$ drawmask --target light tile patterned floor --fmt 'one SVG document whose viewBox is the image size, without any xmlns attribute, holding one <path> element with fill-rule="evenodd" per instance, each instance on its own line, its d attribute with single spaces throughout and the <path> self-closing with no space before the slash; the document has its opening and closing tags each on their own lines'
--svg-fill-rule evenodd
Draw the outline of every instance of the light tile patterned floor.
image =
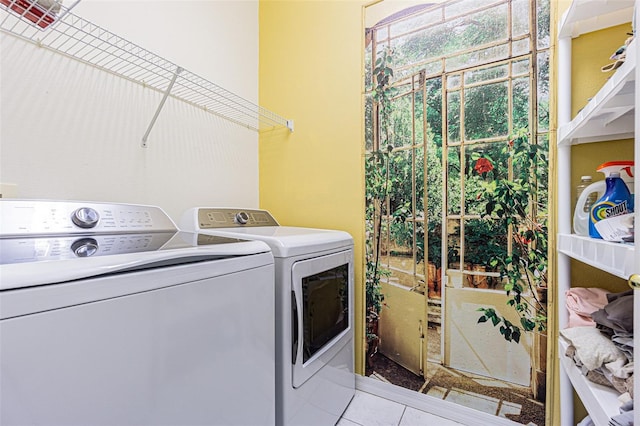
<svg viewBox="0 0 640 426">
<path fill-rule="evenodd" d="M 459 426 L 462 424 L 392 401 L 364 392 L 357 390 L 355 395 L 347 409 L 339 421 L 336 426 L 414 426 L 418 425 L 423 426 Z"/>
</svg>

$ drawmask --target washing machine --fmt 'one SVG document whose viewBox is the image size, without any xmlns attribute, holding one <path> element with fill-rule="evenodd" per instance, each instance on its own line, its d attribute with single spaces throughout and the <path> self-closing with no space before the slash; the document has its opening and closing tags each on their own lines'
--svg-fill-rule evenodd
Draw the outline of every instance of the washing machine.
<svg viewBox="0 0 640 426">
<path fill-rule="evenodd" d="M 267 211 L 229 208 L 200 208 L 186 211 L 179 224 L 180 228 L 195 232 L 228 237 L 263 241 L 269 245 L 274 256 L 276 289 L 276 425 L 335 425 L 355 394 L 353 322 L 353 239 L 348 233 L 340 231 L 282 226 Z"/>
<path fill-rule="evenodd" d="M 0 425 L 58 424 L 63 425 L 271 425 L 275 424 L 274 263 L 270 248 L 264 243 L 178 231 L 172 220 L 159 207 L 88 202 L 0 200 Z"/>
</svg>

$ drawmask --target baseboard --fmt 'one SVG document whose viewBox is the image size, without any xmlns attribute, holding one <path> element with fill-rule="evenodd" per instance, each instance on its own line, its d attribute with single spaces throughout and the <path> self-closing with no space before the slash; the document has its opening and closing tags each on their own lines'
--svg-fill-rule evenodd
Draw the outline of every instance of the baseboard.
<svg viewBox="0 0 640 426">
<path fill-rule="evenodd" d="M 489 414 L 460 405 L 426 395 L 389 383 L 374 379 L 364 376 L 356 375 L 356 389 L 365 392 L 382 397 L 386 399 L 460 423 L 471 426 L 494 426 L 498 425 L 513 426 L 515 425 L 522 426 L 521 424 L 507 419 Z"/>
</svg>

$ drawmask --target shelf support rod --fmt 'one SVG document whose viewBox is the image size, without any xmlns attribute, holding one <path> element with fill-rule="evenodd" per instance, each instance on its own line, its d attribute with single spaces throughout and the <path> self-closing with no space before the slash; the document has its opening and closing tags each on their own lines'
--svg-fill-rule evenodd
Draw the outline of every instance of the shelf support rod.
<svg viewBox="0 0 640 426">
<path fill-rule="evenodd" d="M 168 86 L 152 119 L 145 133 L 142 138 L 142 147 L 145 148 L 147 147 L 147 140 L 150 133 L 172 89 L 175 83 L 178 76 L 184 69 L 180 67 L 177 67 L 172 79 Z"/>
</svg>

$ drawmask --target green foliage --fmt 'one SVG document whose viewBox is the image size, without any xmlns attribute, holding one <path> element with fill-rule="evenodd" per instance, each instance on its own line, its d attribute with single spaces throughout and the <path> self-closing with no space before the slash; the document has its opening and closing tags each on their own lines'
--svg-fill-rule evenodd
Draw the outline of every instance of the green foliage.
<svg viewBox="0 0 640 426">
<path fill-rule="evenodd" d="M 390 123 L 392 111 L 391 100 L 397 90 L 391 86 L 393 75 L 393 58 L 390 50 L 384 50 L 376 61 L 373 72 L 375 86 L 372 96 L 374 102 L 373 109 L 378 119 L 378 123 L 377 146 L 381 146 L 382 141 L 388 142 L 386 151 L 378 150 L 370 153 L 365 160 L 366 231 L 367 235 L 366 244 L 366 275 L 365 286 L 367 317 L 367 338 L 376 339 L 374 322 L 378 319 L 384 300 L 384 295 L 381 290 L 381 277 L 388 276 L 389 272 L 380 267 L 380 253 L 382 222 L 382 217 L 385 213 L 385 206 L 390 190 L 390 154 L 393 148 L 389 143 L 391 139 Z"/>
<path fill-rule="evenodd" d="M 538 120 L 538 129 L 548 129 L 548 84 L 549 52 L 539 52 L 537 65 L 532 68 L 527 55 L 516 59 L 512 64 L 500 63 L 510 49 L 484 49 L 499 42 L 509 43 L 509 27 L 512 23 L 523 36 L 530 30 L 528 12 L 508 19 L 509 4 L 498 4 L 480 8 L 470 2 L 454 2 L 446 9 L 457 18 L 427 27 L 386 43 L 372 44 L 368 55 L 377 59 L 367 69 L 366 82 L 368 93 L 365 105 L 367 224 L 367 300 L 368 312 L 376 317 L 385 300 L 380 291 L 380 277 L 390 274 L 379 264 L 381 235 L 388 231 L 392 243 L 415 251 L 415 260 L 441 263 L 443 243 L 447 245 L 447 263 L 459 261 L 460 257 L 499 272 L 509 297 L 509 304 L 521 317 L 513 324 L 492 310 L 484 310 L 479 322 L 492 322 L 508 341 L 520 342 L 522 332 L 545 329 L 546 315 L 543 305 L 531 297 L 537 288 L 546 286 L 547 259 L 546 216 L 548 190 L 547 139 L 529 140 L 526 133 L 532 131 L 531 119 Z M 549 5 L 547 1 L 537 1 L 538 48 L 549 47 Z M 454 216 L 443 231 L 443 190 L 447 191 L 447 214 Z M 495 141 L 506 137 L 513 128 L 524 130 L 508 144 Z M 445 74 L 432 77 L 438 70 L 434 61 L 446 57 Z M 530 112 L 533 92 L 537 101 L 537 117 Z M 481 158 L 493 167 L 475 168 Z M 529 67 L 539 73 L 533 80 L 526 72 Z M 486 66 L 457 73 L 468 65 Z M 448 169 L 443 171 L 443 155 L 447 158 Z M 529 8 L 528 2 L 518 2 L 520 7 Z M 465 253 L 459 253 L 463 238 Z M 449 146 L 442 146 L 446 134 Z M 424 150 L 416 148 L 424 140 Z M 512 79 L 501 80 L 512 73 Z M 413 215 L 425 221 L 414 221 Z"/>
<path fill-rule="evenodd" d="M 536 169 L 547 162 L 546 151 L 538 145 L 530 141 L 526 133 L 521 132 L 502 148 L 501 154 L 507 156 L 513 167 L 513 177 L 496 167 L 490 170 L 479 168 L 475 170 L 484 178 L 482 198 L 485 204 L 484 217 L 498 217 L 511 227 L 511 239 L 513 247 L 509 255 L 502 254 L 491 257 L 490 263 L 496 266 L 505 282 L 505 289 L 509 297 L 507 304 L 515 310 L 520 318 L 520 324 L 513 324 L 492 309 L 480 308 L 482 314 L 477 323 L 491 321 L 494 326 L 500 325 L 500 332 L 507 341 L 519 342 L 521 331 L 544 331 L 546 327 L 546 309 L 538 296 L 538 289 L 547 289 L 547 260 L 548 246 L 546 221 L 539 221 L 541 215 L 537 204 L 540 172 Z M 493 159 L 477 154 L 476 165 L 481 164 L 486 161 L 493 165 Z"/>
</svg>

